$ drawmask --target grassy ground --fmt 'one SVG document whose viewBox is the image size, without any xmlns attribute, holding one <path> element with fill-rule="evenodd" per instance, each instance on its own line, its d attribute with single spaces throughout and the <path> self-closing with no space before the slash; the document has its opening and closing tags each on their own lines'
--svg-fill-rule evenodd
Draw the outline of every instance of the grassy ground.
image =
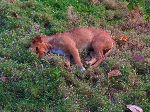
<svg viewBox="0 0 150 112">
<path fill-rule="evenodd" d="M 137 18 L 133 18 L 129 15 L 130 11 L 126 7 L 126 2 L 123 1 L 111 3 L 106 0 L 102 3 L 92 3 L 87 0 L 40 0 L 36 1 L 32 0 L 27 1 L 21 0 L 14 3 L 9 3 L 4 0 L 0 1 L 0 111 L 5 112 L 13 111 L 16 112 L 61 112 L 124 112 L 127 104 L 134 104 L 139 106 L 146 112 L 150 112 L 150 36 L 150 27 L 149 23 L 143 23 L 143 19 L 137 16 Z M 118 43 L 117 50 L 110 56 L 107 59 L 97 70 L 90 70 L 83 74 L 79 73 L 74 64 L 72 67 L 73 68 L 72 72 L 67 71 L 64 66 L 63 58 L 58 56 L 49 61 L 45 60 L 39 60 L 36 55 L 28 51 L 28 48 L 33 38 L 38 34 L 51 35 L 60 32 L 68 31 L 77 27 L 93 27 L 106 29 L 107 31 L 111 31 L 114 38 Z M 108 73 L 114 69 L 116 69 L 120 71 L 122 75 L 118 77 L 108 78 Z M 125 34 L 129 39 L 129 43 L 124 43 L 118 39 Z M 82 75 L 86 77 L 81 78 Z"/>
</svg>

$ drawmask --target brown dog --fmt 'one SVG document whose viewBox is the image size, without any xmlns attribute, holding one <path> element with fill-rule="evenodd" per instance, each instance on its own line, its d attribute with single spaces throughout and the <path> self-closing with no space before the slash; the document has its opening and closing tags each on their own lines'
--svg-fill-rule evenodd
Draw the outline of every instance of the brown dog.
<svg viewBox="0 0 150 112">
<path fill-rule="evenodd" d="M 52 50 L 57 52 L 58 50 L 62 52 L 63 52 L 66 57 L 66 62 L 67 60 L 68 65 L 70 65 L 70 58 L 69 60 L 70 55 L 72 55 L 74 59 L 76 64 L 80 67 L 81 71 L 84 71 L 85 69 L 83 66 L 79 53 L 86 49 L 92 48 L 94 52 L 92 55 L 92 59 L 86 63 L 92 65 L 93 67 L 97 67 L 100 63 L 102 63 L 115 46 L 115 41 L 111 38 L 110 34 L 105 31 L 101 29 L 89 28 L 79 28 L 72 31 L 63 33 L 57 34 L 50 36 L 37 36 L 34 40 L 33 38 L 32 43 L 30 49 L 34 52 L 38 54 L 40 58 L 42 58 L 49 52 L 47 51 L 52 51 Z"/>
</svg>

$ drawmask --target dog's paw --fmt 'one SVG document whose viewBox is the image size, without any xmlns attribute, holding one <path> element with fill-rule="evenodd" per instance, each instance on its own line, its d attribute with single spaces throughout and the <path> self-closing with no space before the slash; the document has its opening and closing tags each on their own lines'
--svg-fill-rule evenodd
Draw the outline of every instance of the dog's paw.
<svg viewBox="0 0 150 112">
<path fill-rule="evenodd" d="M 82 72 L 86 71 L 87 70 L 83 67 L 79 70 Z"/>
<path fill-rule="evenodd" d="M 92 66 L 93 62 L 91 61 L 85 61 L 85 64 L 88 66 Z"/>
<path fill-rule="evenodd" d="M 85 64 L 88 65 L 89 63 L 88 62 L 90 61 L 85 61 Z"/>
<path fill-rule="evenodd" d="M 41 58 L 41 61 L 45 61 L 45 58 Z"/>
</svg>

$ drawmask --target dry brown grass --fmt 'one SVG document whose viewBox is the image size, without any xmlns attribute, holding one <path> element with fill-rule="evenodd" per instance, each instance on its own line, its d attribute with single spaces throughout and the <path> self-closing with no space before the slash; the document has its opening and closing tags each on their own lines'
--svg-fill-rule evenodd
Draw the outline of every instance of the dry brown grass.
<svg viewBox="0 0 150 112">
<path fill-rule="evenodd" d="M 103 1 L 101 0 L 89 0 L 89 2 L 95 5 L 100 3 L 101 2 Z"/>
<path fill-rule="evenodd" d="M 16 3 L 18 1 L 16 0 L 4 0 L 10 3 Z"/>
<path fill-rule="evenodd" d="M 79 21 L 80 23 L 80 18 L 76 11 L 75 10 L 73 6 L 69 6 L 68 9 L 67 13 L 69 22 L 69 27 L 74 28 L 77 26 L 78 26 Z"/>
</svg>

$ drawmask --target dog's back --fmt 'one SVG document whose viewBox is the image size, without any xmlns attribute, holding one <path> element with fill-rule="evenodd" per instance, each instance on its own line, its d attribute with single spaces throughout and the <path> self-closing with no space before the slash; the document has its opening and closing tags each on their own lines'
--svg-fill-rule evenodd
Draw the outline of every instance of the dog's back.
<svg viewBox="0 0 150 112">
<path fill-rule="evenodd" d="M 102 44 L 107 48 L 111 48 L 112 46 L 112 42 L 114 42 L 109 33 L 101 29 L 91 28 L 80 28 L 76 29 L 72 31 L 69 32 L 71 40 L 72 38 L 74 42 L 75 42 L 78 49 L 81 50 L 91 47 L 92 47 L 91 45 L 93 41 L 96 41 L 100 43 L 101 44 Z"/>
</svg>

